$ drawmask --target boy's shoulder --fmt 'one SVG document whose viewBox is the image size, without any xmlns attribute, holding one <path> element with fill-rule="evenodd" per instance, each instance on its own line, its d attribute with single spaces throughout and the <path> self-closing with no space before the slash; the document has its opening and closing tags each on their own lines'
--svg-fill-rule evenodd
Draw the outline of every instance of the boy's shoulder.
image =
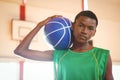
<svg viewBox="0 0 120 80">
<path fill-rule="evenodd" d="M 54 50 L 53 54 L 57 56 L 61 56 L 62 55 L 69 50 Z"/>
<path fill-rule="evenodd" d="M 109 51 L 109 49 L 99 47 L 95 47 L 94 46 L 95 50 L 102 51 Z"/>
<path fill-rule="evenodd" d="M 110 50 L 103 48 L 98 47 L 94 47 L 94 53 L 98 55 L 108 55 L 110 52 Z"/>
</svg>

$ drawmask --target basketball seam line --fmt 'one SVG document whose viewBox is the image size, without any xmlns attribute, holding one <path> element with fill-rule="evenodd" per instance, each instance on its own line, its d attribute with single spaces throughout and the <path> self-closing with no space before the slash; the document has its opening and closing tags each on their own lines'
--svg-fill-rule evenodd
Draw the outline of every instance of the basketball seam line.
<svg viewBox="0 0 120 80">
<path fill-rule="evenodd" d="M 47 34 L 46 37 L 50 35 L 55 32 L 62 30 L 64 28 L 59 28 L 59 29 L 53 31 Z M 70 26 L 66 27 L 65 28 L 69 28 Z"/>
</svg>

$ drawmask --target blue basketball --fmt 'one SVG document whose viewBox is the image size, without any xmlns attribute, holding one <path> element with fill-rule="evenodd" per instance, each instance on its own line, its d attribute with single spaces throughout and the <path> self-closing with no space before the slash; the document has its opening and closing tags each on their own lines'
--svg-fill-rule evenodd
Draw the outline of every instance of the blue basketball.
<svg viewBox="0 0 120 80">
<path fill-rule="evenodd" d="M 44 30 L 46 37 L 47 41 L 52 45 L 54 49 L 60 50 L 67 49 L 70 47 L 72 41 L 71 40 L 71 26 L 72 26 L 71 22 L 68 18 L 62 17 L 56 17 L 58 18 L 54 18 L 45 25 Z"/>
</svg>

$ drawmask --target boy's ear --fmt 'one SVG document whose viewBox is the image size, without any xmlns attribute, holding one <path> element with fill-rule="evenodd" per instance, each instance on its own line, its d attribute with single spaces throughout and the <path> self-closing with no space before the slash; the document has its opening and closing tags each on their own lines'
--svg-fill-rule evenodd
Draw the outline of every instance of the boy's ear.
<svg viewBox="0 0 120 80">
<path fill-rule="evenodd" d="M 92 36 L 92 37 L 95 36 L 96 32 L 96 30 L 95 30 Z"/>
<path fill-rule="evenodd" d="M 73 31 L 74 26 L 74 22 L 72 22 L 72 26 L 71 28 Z"/>
</svg>

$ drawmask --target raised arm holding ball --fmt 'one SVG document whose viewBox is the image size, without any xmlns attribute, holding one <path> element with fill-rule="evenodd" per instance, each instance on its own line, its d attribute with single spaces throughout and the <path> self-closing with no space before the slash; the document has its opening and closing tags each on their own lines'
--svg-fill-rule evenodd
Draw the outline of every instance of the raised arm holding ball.
<svg viewBox="0 0 120 80">
<path fill-rule="evenodd" d="M 42 61 L 54 61 L 55 69 L 55 80 L 113 80 L 112 69 L 112 63 L 110 55 L 109 50 L 104 49 L 102 48 L 94 47 L 94 46 L 89 44 L 89 40 L 95 35 L 97 26 L 98 24 L 98 20 L 95 14 L 91 11 L 87 10 L 88 11 L 82 11 L 76 15 L 75 20 L 72 24 L 72 44 L 68 49 L 60 50 L 54 49 L 56 50 L 41 51 L 33 50 L 29 49 L 29 44 L 30 46 L 31 41 L 40 29 L 45 25 L 52 19 L 58 17 L 62 17 L 58 15 L 57 15 L 50 17 L 42 21 L 28 34 L 18 46 L 15 50 L 14 53 L 23 57 L 35 60 Z"/>
</svg>

